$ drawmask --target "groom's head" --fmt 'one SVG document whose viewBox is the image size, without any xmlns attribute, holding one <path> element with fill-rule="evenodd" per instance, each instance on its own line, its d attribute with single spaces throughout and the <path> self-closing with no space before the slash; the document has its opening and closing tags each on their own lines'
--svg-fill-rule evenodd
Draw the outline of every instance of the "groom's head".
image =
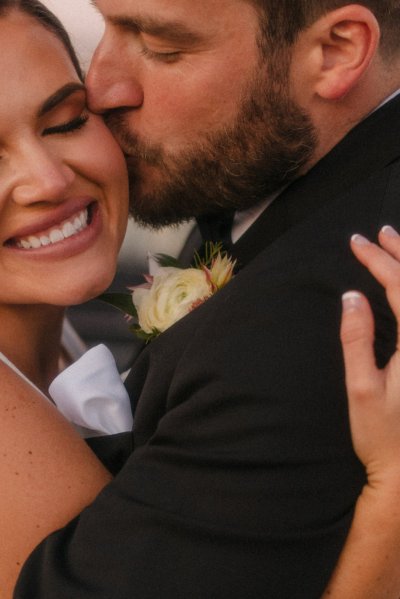
<svg viewBox="0 0 400 599">
<path fill-rule="evenodd" d="M 105 34 L 95 54 L 88 78 L 91 108 L 104 114 L 126 154 L 131 178 L 132 212 L 138 220 L 155 226 L 177 222 L 203 213 L 250 207 L 303 173 L 340 140 L 350 128 L 372 110 L 400 84 L 398 70 L 400 41 L 400 0 L 369 0 L 356 4 L 331 0 L 95 0 L 106 22 Z"/>
</svg>

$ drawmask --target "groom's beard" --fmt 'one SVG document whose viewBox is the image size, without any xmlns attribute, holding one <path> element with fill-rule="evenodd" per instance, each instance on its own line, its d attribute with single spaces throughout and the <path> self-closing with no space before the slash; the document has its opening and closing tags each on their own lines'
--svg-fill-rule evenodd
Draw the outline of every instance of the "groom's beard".
<svg viewBox="0 0 400 599">
<path fill-rule="evenodd" d="M 107 122 L 126 154 L 130 181 L 130 199 L 131 213 L 138 222 L 155 228 L 179 223 L 200 215 L 231 210 L 243 210 L 256 204 L 278 189 L 295 179 L 312 157 L 316 146 L 316 132 L 310 118 L 290 97 L 286 84 L 278 85 L 275 91 L 258 83 L 253 86 L 251 95 L 243 102 L 240 113 L 230 128 L 210 133 L 204 138 L 179 154 L 168 154 L 161 145 L 150 145 L 130 132 L 126 123 L 124 110 L 116 110 L 107 115 Z M 151 182 L 151 190 L 143 192 L 142 171 L 143 165 L 148 176 L 154 169 L 156 176 Z"/>
</svg>

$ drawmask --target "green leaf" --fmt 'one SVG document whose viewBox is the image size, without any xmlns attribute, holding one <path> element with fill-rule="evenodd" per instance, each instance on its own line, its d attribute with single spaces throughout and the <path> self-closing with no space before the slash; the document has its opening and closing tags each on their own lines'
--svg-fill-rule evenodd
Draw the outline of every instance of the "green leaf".
<svg viewBox="0 0 400 599">
<path fill-rule="evenodd" d="M 105 293 L 95 298 L 109 304 L 118 309 L 124 313 L 137 319 L 137 312 L 132 300 L 132 295 L 125 293 Z"/>
<path fill-rule="evenodd" d="M 155 327 L 150 334 L 141 329 L 139 325 L 135 324 L 134 324 L 130 326 L 129 327 L 130 332 L 134 333 L 138 338 L 148 343 L 152 340 L 159 336 L 160 332 Z"/>
<path fill-rule="evenodd" d="M 194 262 L 195 268 L 201 268 L 204 266 L 210 268 L 214 260 L 219 254 L 223 255 L 227 253 L 222 250 L 222 242 L 215 243 L 209 241 L 204 244 L 204 258 L 201 258 L 196 251 L 194 257 Z"/>
<path fill-rule="evenodd" d="M 179 261 L 179 260 L 169 255 L 161 253 L 159 253 L 154 256 L 154 257 L 158 264 L 162 267 L 172 267 L 176 268 L 183 269 L 183 267 Z"/>
</svg>

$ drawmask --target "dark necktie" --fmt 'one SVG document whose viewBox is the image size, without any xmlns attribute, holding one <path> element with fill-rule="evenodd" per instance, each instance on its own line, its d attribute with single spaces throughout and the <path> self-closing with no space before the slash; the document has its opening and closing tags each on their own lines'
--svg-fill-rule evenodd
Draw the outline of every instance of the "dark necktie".
<svg viewBox="0 0 400 599">
<path fill-rule="evenodd" d="M 203 240 L 203 247 L 206 242 L 221 243 L 222 245 L 222 249 L 229 253 L 232 247 L 231 233 L 234 215 L 234 211 L 226 214 L 210 215 L 198 216 L 197 221 Z"/>
</svg>

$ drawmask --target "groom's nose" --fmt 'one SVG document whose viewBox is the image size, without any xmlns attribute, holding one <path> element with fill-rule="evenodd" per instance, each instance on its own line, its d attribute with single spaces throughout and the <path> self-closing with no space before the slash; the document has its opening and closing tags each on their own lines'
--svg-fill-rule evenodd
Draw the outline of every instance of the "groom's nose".
<svg viewBox="0 0 400 599">
<path fill-rule="evenodd" d="M 138 109 L 143 102 L 143 90 L 140 80 L 140 72 L 137 64 L 124 54 L 124 50 L 120 49 L 115 39 L 105 33 L 94 54 L 86 80 L 89 107 L 93 112 L 102 113 L 118 108 Z"/>
</svg>

